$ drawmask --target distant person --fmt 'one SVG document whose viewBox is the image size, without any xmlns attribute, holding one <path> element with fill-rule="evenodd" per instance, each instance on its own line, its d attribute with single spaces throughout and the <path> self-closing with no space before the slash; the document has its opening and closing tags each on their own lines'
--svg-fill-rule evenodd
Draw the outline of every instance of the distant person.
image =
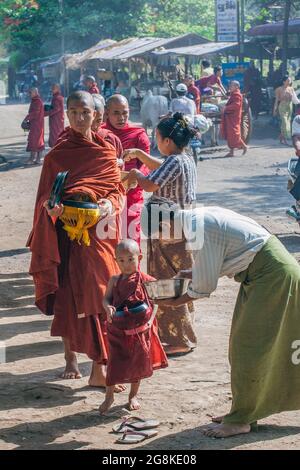
<svg viewBox="0 0 300 470">
<path fill-rule="evenodd" d="M 87 91 L 91 94 L 100 94 L 99 88 L 98 88 L 96 80 L 94 76 L 87 76 L 84 81 L 85 87 L 86 85 Z"/>
<path fill-rule="evenodd" d="M 202 60 L 201 65 L 201 77 L 205 77 L 213 75 L 214 71 L 213 67 L 211 66 L 211 62 L 207 60 Z"/>
<path fill-rule="evenodd" d="M 188 88 L 188 94 L 192 96 L 196 106 L 196 114 L 199 114 L 200 112 L 200 105 L 201 97 L 199 89 L 195 85 L 195 81 L 193 76 L 191 75 L 187 75 L 185 78 L 184 82 L 185 84 Z"/>
<path fill-rule="evenodd" d="M 293 109 L 293 104 L 300 104 L 300 101 L 297 96 L 293 87 L 291 78 L 287 75 L 285 75 L 282 80 L 281 86 L 275 90 L 275 95 L 276 97 L 274 106 L 273 115 L 275 116 L 279 114 L 281 122 L 281 128 L 279 137 L 280 143 L 288 145 L 288 140 L 291 136 L 291 121 Z"/>
<path fill-rule="evenodd" d="M 188 91 L 188 90 L 187 86 L 183 83 L 181 83 L 176 86 L 176 91 L 177 97 L 172 99 L 170 105 L 170 113 L 174 113 L 178 112 L 188 116 L 193 117 L 196 115 L 196 105 L 194 101 L 186 96 Z"/>
<path fill-rule="evenodd" d="M 222 94 L 222 95 L 226 96 L 227 92 L 223 85 L 221 81 L 222 73 L 222 67 L 220 66 L 216 66 L 212 75 L 208 76 L 206 76 L 195 82 L 196 85 L 199 89 L 201 94 L 205 94 L 207 93 L 207 89 L 211 88 L 215 88 L 219 89 Z"/>
<path fill-rule="evenodd" d="M 30 128 L 28 138 L 28 144 L 26 150 L 28 152 L 30 152 L 30 156 L 26 163 L 27 164 L 39 164 L 41 160 L 42 154 L 45 147 L 44 140 L 44 105 L 42 100 L 36 87 L 29 88 L 29 96 L 31 97 L 31 101 L 28 114 L 23 121 L 29 121 Z"/>
<path fill-rule="evenodd" d="M 242 113 L 243 99 L 240 90 L 240 83 L 237 81 L 231 81 L 229 88 L 230 93 L 230 97 L 225 107 L 222 115 L 221 128 L 221 134 L 227 141 L 228 146 L 230 150 L 226 156 L 233 157 L 235 149 L 243 149 L 243 156 L 247 151 L 247 146 L 242 139 L 241 134 L 241 123 Z"/>
<path fill-rule="evenodd" d="M 251 110 L 252 110 L 254 118 L 257 119 L 261 108 L 262 100 L 262 82 L 261 75 L 259 71 L 255 66 L 254 61 L 250 61 L 250 66 L 246 71 L 244 75 L 244 92 L 249 94 Z"/>
<path fill-rule="evenodd" d="M 64 129 L 64 98 L 61 93 L 60 84 L 52 84 L 52 95 L 53 93 L 51 104 L 51 108 L 49 111 L 45 111 L 45 116 L 49 116 L 49 147 L 53 148 L 56 144 L 58 138 Z"/>
</svg>

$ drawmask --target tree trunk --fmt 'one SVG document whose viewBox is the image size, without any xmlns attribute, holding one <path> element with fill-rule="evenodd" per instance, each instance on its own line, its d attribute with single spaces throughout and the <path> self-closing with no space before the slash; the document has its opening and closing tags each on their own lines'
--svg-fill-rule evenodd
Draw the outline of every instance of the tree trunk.
<svg viewBox="0 0 300 470">
<path fill-rule="evenodd" d="M 285 3 L 284 25 L 283 30 L 283 38 L 282 59 L 282 68 L 284 75 L 287 70 L 288 47 L 288 41 L 289 35 L 288 30 L 290 14 L 291 8 L 292 0 L 286 0 Z"/>
</svg>

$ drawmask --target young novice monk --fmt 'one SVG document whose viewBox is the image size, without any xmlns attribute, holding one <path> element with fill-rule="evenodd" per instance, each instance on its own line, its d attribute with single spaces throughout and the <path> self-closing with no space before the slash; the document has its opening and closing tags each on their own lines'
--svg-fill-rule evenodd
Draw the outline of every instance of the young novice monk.
<svg viewBox="0 0 300 470">
<path fill-rule="evenodd" d="M 128 406 L 130 410 L 136 410 L 140 408 L 137 396 L 141 379 L 150 377 L 155 369 L 167 367 L 167 359 L 158 336 L 153 303 L 149 299 L 144 285 L 144 281 L 155 280 L 154 278 L 139 271 L 139 265 L 142 258 L 138 243 L 130 238 L 119 243 L 116 248 L 116 258 L 121 274 L 116 276 L 112 276 L 108 284 L 103 303 L 107 316 L 108 361 L 106 382 L 107 386 L 105 399 L 99 409 L 101 414 L 106 412 L 111 406 L 114 400 L 114 391 L 116 383 L 131 383 Z"/>
</svg>

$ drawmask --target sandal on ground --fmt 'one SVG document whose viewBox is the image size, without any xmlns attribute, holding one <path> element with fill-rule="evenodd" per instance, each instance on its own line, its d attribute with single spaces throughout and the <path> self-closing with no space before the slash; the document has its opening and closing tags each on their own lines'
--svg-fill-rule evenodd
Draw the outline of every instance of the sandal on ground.
<svg viewBox="0 0 300 470">
<path fill-rule="evenodd" d="M 115 441 L 118 443 L 127 444 L 133 444 L 141 442 L 152 437 L 155 437 L 158 433 L 158 431 L 154 430 L 135 431 L 129 430 L 123 433 L 122 437 L 121 437 Z"/>
<path fill-rule="evenodd" d="M 122 433 L 128 431 L 137 431 L 150 429 L 158 427 L 161 423 L 157 420 L 151 419 L 144 419 L 134 416 L 130 416 L 128 417 L 123 419 L 123 421 L 113 426 L 112 430 L 116 433 Z"/>
</svg>

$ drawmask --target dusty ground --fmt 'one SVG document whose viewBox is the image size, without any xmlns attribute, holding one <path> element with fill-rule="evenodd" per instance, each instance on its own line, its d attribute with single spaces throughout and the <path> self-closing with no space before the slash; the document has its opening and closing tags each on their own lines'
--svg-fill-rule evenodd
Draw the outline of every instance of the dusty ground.
<svg viewBox="0 0 300 470">
<path fill-rule="evenodd" d="M 103 392 L 86 386 L 91 364 L 84 355 L 80 355 L 80 366 L 84 376 L 81 380 L 71 381 L 60 380 L 59 375 L 63 370 L 62 344 L 59 339 L 49 337 L 50 320 L 41 315 L 33 305 L 33 289 L 31 279 L 28 275 L 29 255 L 24 246 L 31 226 L 32 212 L 37 184 L 41 167 L 26 168 L 23 164 L 26 138 L 19 126 L 28 106 L 0 106 L 1 135 L 0 140 L 0 153 L 9 159 L 10 165 L 0 165 L 0 326 L 0 339 L 6 347 L 6 363 L 0 364 L 1 385 L 0 390 L 0 449 L 117 449 L 122 447 L 114 443 L 116 437 L 111 432 L 111 426 L 126 412 L 123 407 L 126 403 L 126 393 L 118 394 L 110 417 L 100 417 L 96 410 L 103 397 Z M 217 290 L 210 299 L 196 303 L 199 346 L 192 355 L 171 360 L 169 368 L 144 381 L 141 392 L 142 409 L 139 416 L 159 418 L 161 422 L 158 437 L 132 448 L 172 450 L 195 449 L 300 449 L 300 412 L 292 412 L 274 416 L 262 421 L 258 432 L 225 440 L 212 440 L 200 434 L 200 427 L 208 422 L 210 413 L 223 413 L 229 410 L 231 401 L 227 352 L 231 318 L 238 287 L 232 280 L 222 279 Z M 256 134 L 247 157 L 230 159 L 221 158 L 225 152 L 219 149 L 205 154 L 205 160 L 198 165 L 199 182 L 198 191 L 199 202 L 222 205 L 252 216 L 276 234 L 296 257 L 300 259 L 300 238 L 298 226 L 286 218 L 285 209 L 292 200 L 286 192 L 286 163 L 291 154 L 291 149 L 279 146 L 276 140 L 267 137 L 270 133 L 265 120 L 261 119 L 256 125 Z"/>
</svg>

